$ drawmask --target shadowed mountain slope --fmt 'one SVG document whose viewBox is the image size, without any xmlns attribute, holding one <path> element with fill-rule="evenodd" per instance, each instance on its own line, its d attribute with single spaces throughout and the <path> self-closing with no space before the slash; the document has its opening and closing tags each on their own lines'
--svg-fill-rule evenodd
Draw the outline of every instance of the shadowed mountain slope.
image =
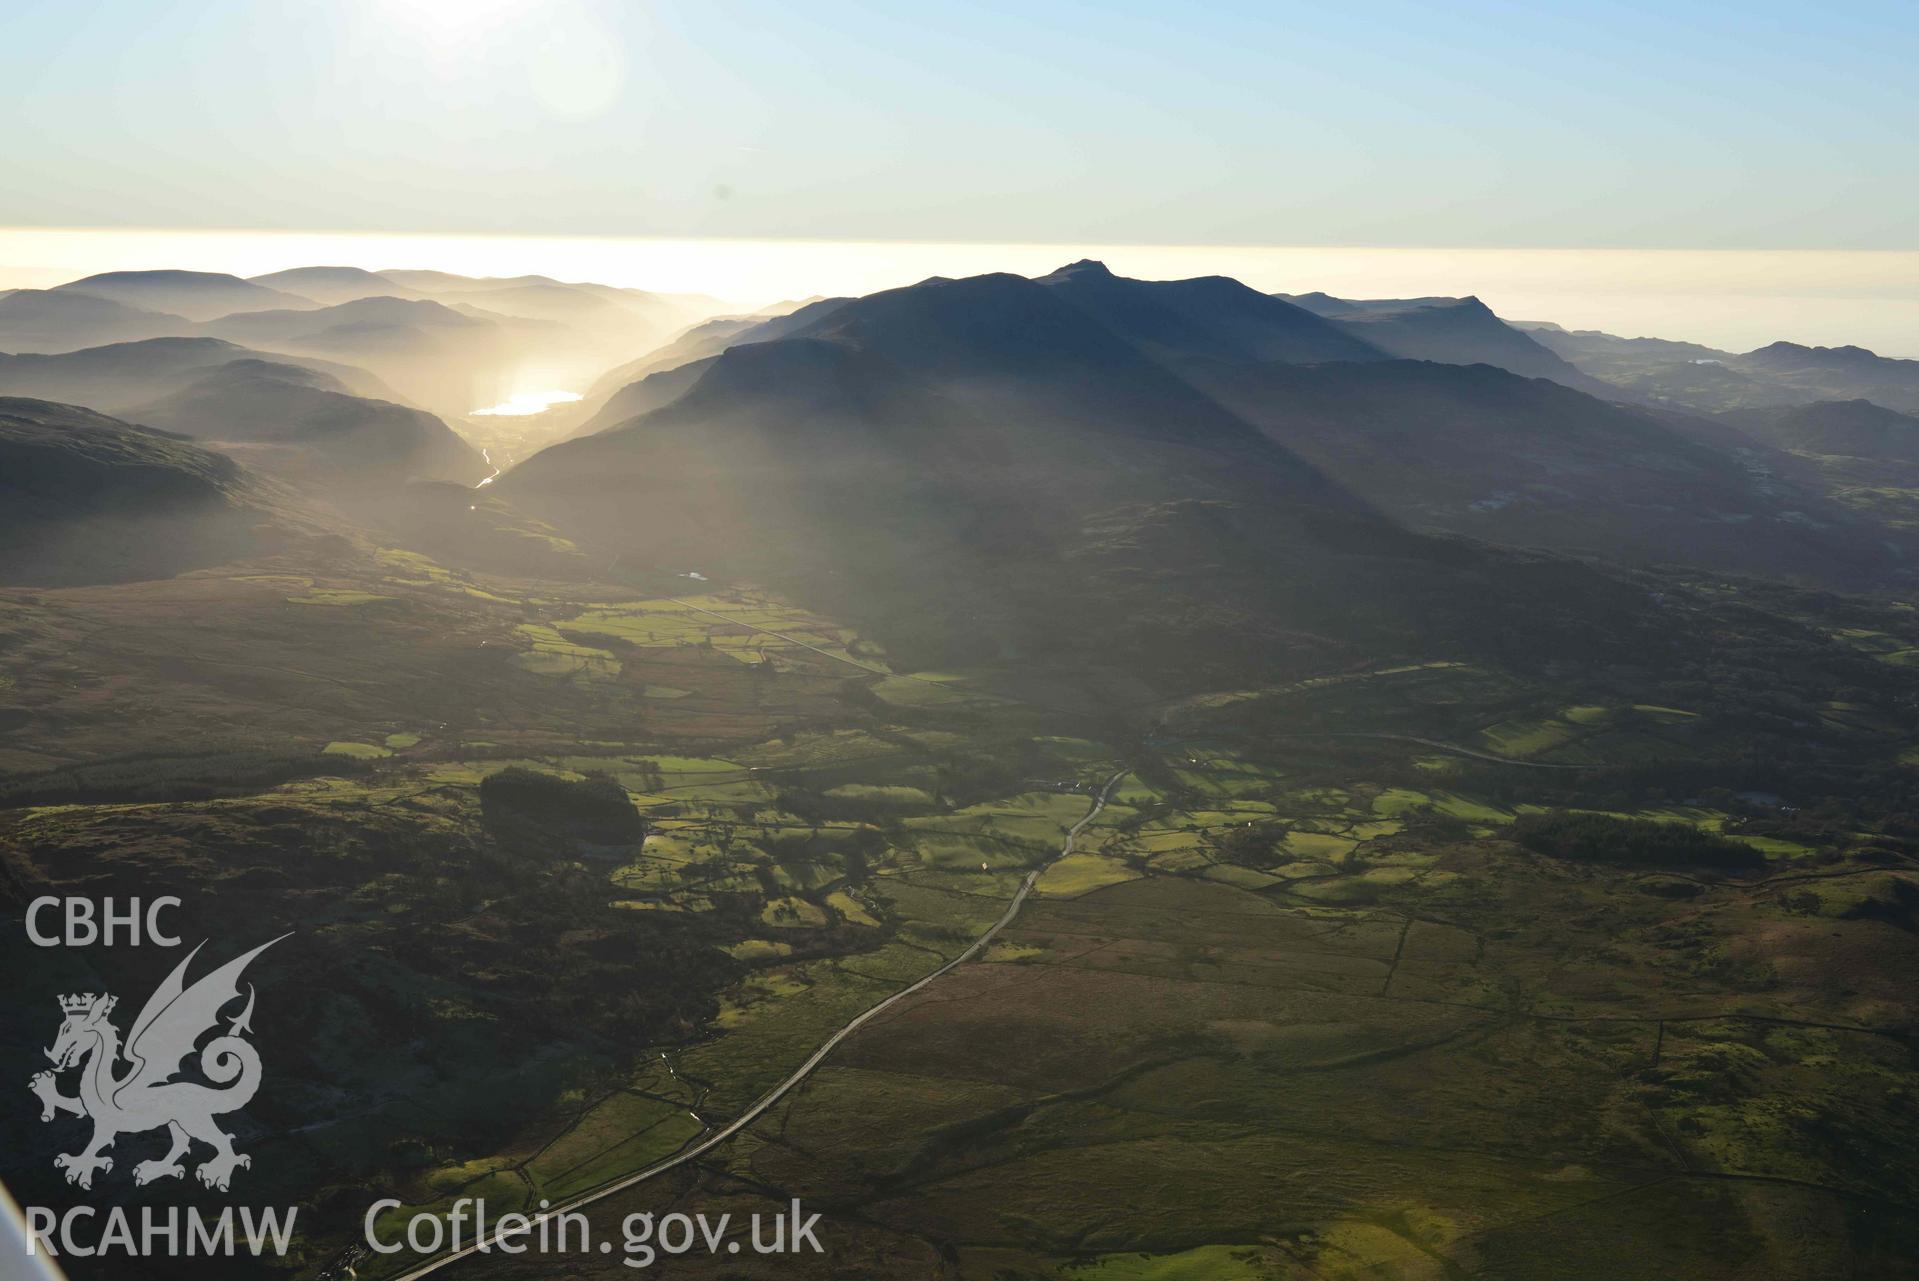
<svg viewBox="0 0 1919 1281">
<path fill-rule="evenodd" d="M 163 577 L 264 549 L 278 539 L 277 531 L 263 525 L 270 518 L 269 503 L 257 485 L 235 461 L 172 435 L 136 426 L 79 407 L 29 399 L 0 397 L 0 583 L 62 585 Z"/>
<path fill-rule="evenodd" d="M 1314 363 L 1328 361 L 1372 361 L 1386 358 L 1382 349 L 1287 301 L 1261 293 L 1225 276 L 1171 281 L 1143 281 L 1116 276 L 1100 263 L 1085 259 L 1038 279 L 1037 283 L 1150 354 L 1164 358 Z"/>
<path fill-rule="evenodd" d="M 817 320 L 851 299 L 822 297 L 775 316 L 744 316 L 718 317 L 695 324 L 663 346 L 635 360 L 628 361 L 597 377 L 571 416 L 580 426 L 571 434 L 588 434 L 624 420 L 639 409 L 622 410 L 625 405 L 653 407 L 650 394 L 635 393 L 625 401 L 615 403 L 622 392 L 655 375 L 713 357 L 734 344 L 777 339 Z"/>
<path fill-rule="evenodd" d="M 1412 527 L 1633 562 L 1676 562 L 1833 584 L 1869 584 L 1894 569 L 1880 542 L 1883 532 L 1722 447 L 1728 436 L 1710 423 L 1690 424 L 1589 397 L 1545 379 L 1522 379 L 1495 368 L 1404 361 L 1372 366 L 1238 367 L 1217 369 L 1206 383 L 1229 405 L 1356 493 Z"/>
<path fill-rule="evenodd" d="M 1725 420 L 1776 447 L 1808 453 L 1919 464 L 1919 416 L 1897 412 L 1863 399 L 1843 401 L 1825 401 L 1782 409 L 1741 411 L 1725 415 Z"/>
<path fill-rule="evenodd" d="M 1136 282 L 1084 262 L 1035 281 L 1004 275 L 933 281 L 797 314 L 794 336 L 823 339 L 875 356 L 980 420 L 1022 425 L 1038 437 L 1072 426 L 1108 441 L 1127 433 L 1225 453 L 1240 450 L 1253 423 L 1295 466 L 1304 461 L 1344 493 L 1415 529 L 1638 563 L 1675 562 L 1852 587 L 1879 583 L 1896 570 L 1881 528 L 1823 497 L 1822 486 L 1750 455 L 1750 443 L 1727 427 L 1599 400 L 1550 380 L 1521 378 L 1498 368 L 1385 359 L 1314 364 L 1250 359 L 1246 351 L 1285 348 L 1300 356 L 1299 334 L 1350 343 L 1321 317 L 1226 281 Z M 611 430 L 631 415 L 671 407 L 729 367 L 709 357 L 656 373 L 616 394 L 587 429 Z M 1514 340 L 1527 341 L 1475 302 L 1415 310 L 1460 313 Z M 757 327 L 712 339 L 738 352 L 768 332 Z M 1386 304 L 1352 303 L 1379 323 L 1407 314 Z"/>
<path fill-rule="evenodd" d="M 336 378 L 286 363 L 247 358 L 216 367 L 175 393 L 128 412 L 139 421 L 211 443 L 262 471 L 310 479 L 387 486 L 418 479 L 474 483 L 491 472 L 481 455 L 439 419 L 423 410 L 351 395 Z"/>
<path fill-rule="evenodd" d="M 719 357 L 715 354 L 670 366 L 626 384 L 605 401 L 599 410 L 584 422 L 573 435 L 589 435 L 618 426 L 640 415 L 670 404 L 696 384 Z"/>
<path fill-rule="evenodd" d="M 1246 424 L 1054 289 L 1018 275 L 992 274 L 953 280 L 938 279 L 857 299 L 791 329 L 792 337 L 826 338 L 882 357 L 980 414 L 1046 415 L 1051 420 L 1199 445 L 1241 441 L 1251 434 Z"/>
<path fill-rule="evenodd" d="M 22 396 L 85 405 L 105 413 L 119 413 L 178 392 L 201 374 L 238 359 L 260 356 L 258 352 L 219 339 L 203 338 L 162 338 L 103 346 L 56 354 L 0 354 L 0 395 Z M 361 369 L 309 357 L 295 357 L 285 361 L 332 377 L 351 393 L 391 400 L 393 391 Z"/>
<path fill-rule="evenodd" d="M 1415 637 L 1465 652 L 1593 652 L 1634 633 L 1644 594 L 1583 567 L 1409 534 L 1304 461 L 1041 285 L 1014 276 L 931 282 L 850 302 L 794 338 L 735 346 L 708 362 L 678 398 L 622 425 L 542 451 L 500 481 L 501 496 L 551 520 L 573 537 L 648 565 L 763 579 L 871 625 L 910 661 L 976 661 L 1020 655 L 1055 662 L 1122 662 L 1170 685 L 1197 683 L 1229 671 L 1293 672 L 1363 647 L 1394 649 Z M 1525 620 L 1514 630 L 1484 625 L 1499 600 L 1498 616 Z M 1587 616 L 1602 601 L 1606 622 Z"/>
<path fill-rule="evenodd" d="M 1023 345 L 1039 343 L 1033 355 L 1042 365 L 1070 357 L 1128 367 L 1136 365 L 1131 353 L 1114 358 L 1123 346 L 1176 368 L 1184 361 L 1361 361 L 1385 359 L 1384 353 L 1306 311 L 1220 276 L 1161 282 L 1116 277 L 1102 264 L 1086 259 L 1031 282 L 1010 274 L 930 281 L 911 287 L 915 321 L 927 329 L 901 338 L 902 347 L 891 354 L 909 366 L 923 369 L 956 334 L 963 348 L 976 346 L 1002 363 L 990 373 L 994 380 L 1015 374 Z M 584 431 L 602 430 L 657 398 L 659 386 L 621 398 L 620 391 L 652 375 L 711 357 L 731 346 L 799 335 L 841 337 L 854 325 L 886 344 L 894 298 L 910 291 L 892 290 L 861 299 L 821 298 L 775 318 L 721 318 L 697 325 L 660 350 L 605 374 L 586 398 Z M 1095 326 L 1068 322 L 1062 303 Z M 1153 380 L 1163 396 L 1166 379 Z M 947 325 L 955 334 L 936 336 Z"/>
</svg>

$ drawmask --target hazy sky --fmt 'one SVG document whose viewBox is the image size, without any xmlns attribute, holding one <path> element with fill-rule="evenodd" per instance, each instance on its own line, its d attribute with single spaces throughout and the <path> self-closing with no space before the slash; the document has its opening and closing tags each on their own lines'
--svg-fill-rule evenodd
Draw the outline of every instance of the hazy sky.
<svg viewBox="0 0 1919 1281">
<path fill-rule="evenodd" d="M 1542 3 L 1537 0 L 1079 4 L 1026 0 L 936 4 L 797 0 L 0 0 L 1 225 L 261 228 L 877 240 L 1392 246 L 1919 249 L 1919 93 L 1919 5 L 1887 3 Z"/>
</svg>

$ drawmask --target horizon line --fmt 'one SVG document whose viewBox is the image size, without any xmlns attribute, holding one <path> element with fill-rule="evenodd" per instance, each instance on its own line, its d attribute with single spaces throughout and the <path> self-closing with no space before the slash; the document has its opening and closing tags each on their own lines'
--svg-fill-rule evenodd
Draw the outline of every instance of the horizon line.
<svg viewBox="0 0 1919 1281">
<path fill-rule="evenodd" d="M 1088 245 L 1111 249 L 1226 251 L 1315 250 L 1355 252 L 1526 253 L 1616 253 L 1672 255 L 1804 254 L 1857 256 L 1919 254 L 1919 243 L 1909 247 L 1836 247 L 1781 245 L 1706 246 L 1599 244 L 1472 244 L 1441 242 L 1241 241 L 1106 239 L 1094 235 L 1072 238 L 981 238 L 643 232 L 487 230 L 441 230 L 312 226 L 0 223 L 0 233 L 67 233 L 125 235 L 223 235 L 429 238 L 443 240 L 529 240 L 739 244 L 852 245 L 1031 249 Z"/>
</svg>

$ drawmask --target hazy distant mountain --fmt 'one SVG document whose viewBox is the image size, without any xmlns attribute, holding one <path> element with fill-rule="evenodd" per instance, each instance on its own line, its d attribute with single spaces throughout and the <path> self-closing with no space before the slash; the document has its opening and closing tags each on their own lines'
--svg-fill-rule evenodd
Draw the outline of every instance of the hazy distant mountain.
<svg viewBox="0 0 1919 1281">
<path fill-rule="evenodd" d="M 1321 316 L 1330 318 L 1394 312 L 1427 307 L 1443 307 L 1456 305 L 1467 300 L 1456 297 L 1434 296 L 1416 298 L 1363 300 L 1340 298 L 1320 291 L 1301 294 L 1276 293 L 1272 296 L 1292 303 Z"/>
<path fill-rule="evenodd" d="M 1725 363 L 1735 359 L 1734 354 L 1699 344 L 1649 337 L 1625 338 L 1594 330 L 1568 330 L 1556 325 L 1537 323 L 1525 326 L 1527 334 L 1537 342 L 1590 373 L 1608 380 L 1650 367 L 1690 363 Z"/>
<path fill-rule="evenodd" d="M 583 388 L 611 365 L 630 361 L 711 312 L 710 300 L 538 276 L 478 278 L 433 271 L 401 270 L 374 272 L 344 265 L 291 268 L 246 280 L 228 275 L 171 270 L 103 273 L 44 291 L 21 291 L 0 297 L 0 351 L 65 351 L 163 335 L 210 335 L 289 355 L 317 356 L 366 366 L 409 397 L 451 417 L 532 390 Z"/>
<path fill-rule="evenodd" d="M 793 299 L 783 300 L 757 309 L 750 314 L 757 317 L 773 318 L 787 315 L 804 307 L 825 300 L 825 296 L 816 294 L 803 299 Z"/>
<path fill-rule="evenodd" d="M 305 311 L 273 310 L 233 315 L 205 325 L 207 331 L 268 351 L 327 357 L 368 369 L 408 398 L 453 416 L 499 399 L 511 390 L 528 345 L 540 339 L 527 328 L 537 323 L 467 312 L 434 300 L 371 297 Z"/>
<path fill-rule="evenodd" d="M 711 314 L 717 305 L 710 299 L 679 295 L 667 295 L 591 282 L 565 282 L 539 274 L 510 277 L 468 277 L 444 272 L 416 270 L 388 270 L 379 275 L 412 290 L 456 303 L 466 303 L 507 315 L 575 324 L 590 323 L 631 325 L 639 321 L 656 329 L 658 338 L 694 319 Z"/>
<path fill-rule="evenodd" d="M 216 338 L 194 338 L 161 338 L 109 345 L 56 354 L 0 355 L 0 395 L 30 397 L 83 405 L 105 413 L 120 413 L 176 392 L 208 370 L 260 353 Z M 377 379 L 360 369 L 312 358 L 296 358 L 292 363 L 330 375 L 355 394 L 391 400 L 394 394 Z"/>
<path fill-rule="evenodd" d="M 1783 385 L 1817 399 L 1866 399 L 1903 412 L 1919 412 L 1919 361 L 1882 357 L 1859 346 L 1810 347 L 1788 342 L 1778 342 L 1737 357 L 1735 364 L 1740 370 Z"/>
<path fill-rule="evenodd" d="M 458 305 L 466 305 L 505 315 L 529 319 L 552 321 L 577 326 L 589 332 L 608 326 L 631 328 L 641 325 L 661 335 L 685 322 L 681 309 L 645 293 L 555 282 L 538 281 L 488 289 L 467 290 L 445 296 Z"/>
<path fill-rule="evenodd" d="M 1533 337 L 1592 375 L 1660 402 L 1705 412 L 1721 413 L 1809 404 L 1816 401 L 1864 399 L 1904 412 L 1919 412 L 1919 361 L 1885 358 L 1859 346 L 1813 347 L 1782 341 L 1740 355 L 1690 343 L 1653 338 L 1623 338 L 1596 331 L 1572 331 L 1542 326 L 1531 331 Z"/>
<path fill-rule="evenodd" d="M 1618 398 L 1620 389 L 1583 372 L 1530 336 L 1505 323 L 1477 297 L 1392 300 L 1340 300 L 1314 294 L 1315 310 L 1337 303 L 1345 309 L 1333 314 L 1333 322 L 1342 330 L 1395 357 L 1451 364 L 1487 364 L 1528 378 L 1545 378 L 1596 395 Z"/>
<path fill-rule="evenodd" d="M 317 305 L 312 300 L 225 274 L 172 270 L 107 272 L 57 286 L 58 290 L 111 299 L 135 307 L 177 315 L 190 320 L 208 320 L 235 312 L 273 308 L 303 308 Z"/>
<path fill-rule="evenodd" d="M 358 485 L 396 485 L 413 480 L 446 480 L 472 485 L 492 471 L 479 454 L 438 418 L 422 410 L 352 395 L 337 379 L 310 369 L 259 359 L 239 359 L 215 368 L 173 394 L 129 411 L 128 417 L 208 442 L 261 471 L 323 481 L 352 480 Z"/>
<path fill-rule="evenodd" d="M 60 352 L 104 344 L 191 333 L 194 324 L 179 316 L 147 310 L 87 294 L 64 290 L 15 290 L 0 298 L 0 352 Z"/>
<path fill-rule="evenodd" d="M 438 270 L 391 268 L 376 273 L 382 277 L 427 294 L 440 294 L 503 289 L 526 285 L 547 284 L 555 285 L 563 283 L 551 277 L 533 274 L 511 277 L 475 277 Z"/>
<path fill-rule="evenodd" d="M 1919 464 L 1919 416 L 1897 412 L 1863 399 L 1844 401 L 1826 401 L 1780 409 L 1741 411 L 1726 415 L 1727 420 L 1776 447 L 1807 453 Z"/>
<path fill-rule="evenodd" d="M 474 329 L 486 326 L 490 322 L 456 310 L 437 301 L 376 296 L 316 308 L 296 310 L 278 309 L 240 313 L 206 323 L 203 331 L 214 336 L 255 344 L 307 339 L 337 329 L 374 329 L 396 327 Z"/>
<path fill-rule="evenodd" d="M 524 391 L 581 388 L 611 365 L 654 348 L 700 313 L 664 296 L 590 283 L 568 283 L 541 276 L 473 278 L 443 272 L 399 269 L 375 273 L 353 268 L 302 268 L 261 278 L 302 286 L 332 301 L 317 309 L 253 311 L 209 322 L 204 331 L 279 351 L 316 354 L 364 365 L 412 398 L 448 416 L 458 416 Z"/>
<path fill-rule="evenodd" d="M 320 304 L 330 305 L 367 297 L 382 296 L 407 298 L 419 296 L 412 288 L 387 276 L 355 267 L 339 266 L 316 266 L 290 269 L 249 278 L 251 283 L 311 299 Z"/>
<path fill-rule="evenodd" d="M 0 398 L 0 583 L 62 585 L 162 577 L 265 549 L 276 541 L 265 496 L 235 461 L 184 440 L 73 406 L 20 398 Z"/>
<path fill-rule="evenodd" d="M 1471 648 L 1608 645 L 1633 629 L 1634 593 L 1579 567 L 1414 536 L 1042 282 L 995 275 L 925 283 L 843 303 L 787 338 L 737 344 L 705 362 L 677 397 L 619 426 L 544 450 L 501 479 L 501 496 L 551 520 L 573 537 L 657 565 L 773 581 L 876 627 L 909 661 L 1023 655 L 1041 662 L 1126 657 L 1176 684 L 1247 665 L 1277 670 L 1414 635 Z M 1164 335 L 1163 350 L 1220 343 L 1218 324 Z"/>
</svg>

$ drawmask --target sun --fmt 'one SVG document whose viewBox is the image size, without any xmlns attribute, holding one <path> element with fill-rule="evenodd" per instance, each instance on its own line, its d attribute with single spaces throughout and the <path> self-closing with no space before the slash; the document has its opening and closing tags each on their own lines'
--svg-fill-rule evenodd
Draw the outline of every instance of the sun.
<svg viewBox="0 0 1919 1281">
<path fill-rule="evenodd" d="M 377 0 L 381 15 L 396 24 L 444 37 L 460 37 L 489 34 L 535 6 L 539 0 Z"/>
</svg>

